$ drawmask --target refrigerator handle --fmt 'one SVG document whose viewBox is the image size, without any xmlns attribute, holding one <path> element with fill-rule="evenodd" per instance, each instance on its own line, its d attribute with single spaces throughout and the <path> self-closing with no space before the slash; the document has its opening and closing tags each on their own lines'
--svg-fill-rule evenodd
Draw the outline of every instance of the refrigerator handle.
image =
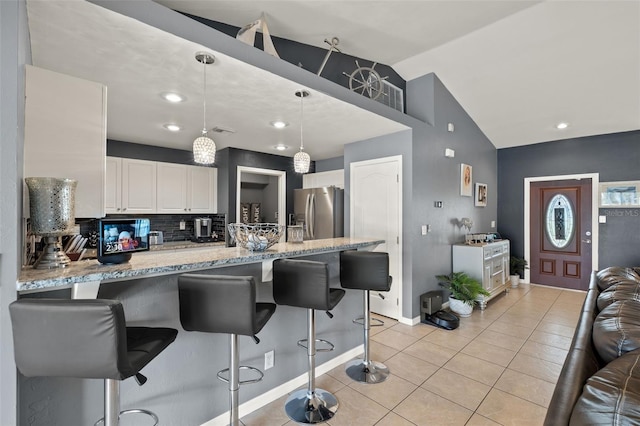
<svg viewBox="0 0 640 426">
<path fill-rule="evenodd" d="M 311 238 L 310 229 L 310 208 L 311 194 L 307 194 L 306 196 L 305 207 L 304 218 L 305 222 L 304 224 L 305 228 L 306 238 L 310 239 Z"/>
<path fill-rule="evenodd" d="M 315 207 L 316 209 L 315 202 L 315 194 L 311 194 L 310 207 L 310 229 L 311 239 L 315 239 L 315 231 L 314 227 L 315 221 Z"/>
</svg>

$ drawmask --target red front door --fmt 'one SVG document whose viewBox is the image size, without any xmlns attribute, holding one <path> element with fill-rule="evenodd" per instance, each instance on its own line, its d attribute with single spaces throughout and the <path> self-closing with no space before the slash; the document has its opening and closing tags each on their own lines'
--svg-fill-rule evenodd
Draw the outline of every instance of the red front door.
<svg viewBox="0 0 640 426">
<path fill-rule="evenodd" d="M 591 256 L 591 219 L 592 187 L 591 179 L 555 181 L 532 182 L 530 188 L 531 245 L 530 250 L 530 279 L 532 283 L 566 288 L 587 290 L 592 267 Z"/>
</svg>

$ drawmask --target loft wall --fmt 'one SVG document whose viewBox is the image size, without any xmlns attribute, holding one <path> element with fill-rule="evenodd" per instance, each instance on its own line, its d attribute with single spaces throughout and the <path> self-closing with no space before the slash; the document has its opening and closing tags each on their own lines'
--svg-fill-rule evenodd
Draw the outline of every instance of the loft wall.
<svg viewBox="0 0 640 426">
<path fill-rule="evenodd" d="M 498 194 L 500 202 L 499 218 L 499 232 L 511 239 L 512 252 L 521 257 L 524 252 L 524 177 L 553 176 L 586 173 L 599 173 L 599 182 L 640 180 L 640 131 L 627 132 L 570 139 L 498 150 Z M 599 209 L 599 214 L 607 217 L 607 223 L 599 225 L 599 268 L 616 265 L 627 266 L 640 266 L 640 256 L 637 251 L 640 246 L 640 209 Z"/>
<path fill-rule="evenodd" d="M 272 36 L 273 43 L 280 58 L 305 70 L 317 74 L 327 53 L 329 47 L 327 43 L 325 49 L 278 37 Z M 342 53 L 333 51 L 320 75 L 324 78 L 345 87 L 349 87 L 349 78 L 342 73 L 351 74 L 356 68 L 355 59 L 362 66 L 371 67 L 376 58 L 357 58 L 348 54 L 348 52 Z M 229 36 L 235 38 L 240 28 L 223 23 L 184 13 L 182 14 L 213 28 Z M 389 66 L 384 64 L 377 64 L 374 69 L 378 72 L 381 77 L 388 77 L 387 81 L 405 92 L 406 81 Z M 263 42 L 262 33 L 256 32 L 255 47 L 263 51 Z"/>
</svg>

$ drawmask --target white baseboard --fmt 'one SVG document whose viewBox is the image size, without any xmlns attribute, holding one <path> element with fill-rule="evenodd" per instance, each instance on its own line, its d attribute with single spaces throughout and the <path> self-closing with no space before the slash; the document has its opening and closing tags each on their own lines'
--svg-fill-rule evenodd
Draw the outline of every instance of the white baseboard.
<svg viewBox="0 0 640 426">
<path fill-rule="evenodd" d="M 400 323 L 407 325 L 413 326 L 419 323 L 420 323 L 420 316 L 416 317 L 412 318 L 414 319 L 402 317 L 397 321 Z"/>
<path fill-rule="evenodd" d="M 241 418 L 287 394 L 292 391 L 299 388 L 307 383 L 308 375 L 306 372 L 301 375 L 282 384 L 244 403 L 239 406 L 239 417 Z M 364 353 L 364 345 L 360 345 L 316 367 L 316 377 L 326 373 L 331 370 Z M 208 421 L 200 426 L 224 426 L 228 425 L 230 412 L 226 412 Z"/>
</svg>

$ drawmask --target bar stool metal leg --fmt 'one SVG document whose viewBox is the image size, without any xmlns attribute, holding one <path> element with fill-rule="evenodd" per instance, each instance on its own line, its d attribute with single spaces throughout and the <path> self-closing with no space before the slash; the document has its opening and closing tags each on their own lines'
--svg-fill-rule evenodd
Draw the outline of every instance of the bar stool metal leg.
<svg viewBox="0 0 640 426">
<path fill-rule="evenodd" d="M 113 379 L 104 379 L 104 417 L 96 422 L 94 426 L 102 425 L 107 426 L 119 426 L 119 418 L 124 415 L 133 414 L 143 414 L 152 418 L 154 422 L 153 426 L 157 426 L 159 422 L 159 419 L 156 414 L 148 410 L 140 409 L 132 409 L 120 411 L 120 381 Z"/>
<path fill-rule="evenodd" d="M 237 334 L 230 334 L 230 356 L 229 379 L 230 410 L 230 426 L 239 426 L 239 386 L 240 388 L 239 379 L 239 362 L 238 339 Z"/>
<path fill-rule="evenodd" d="M 346 364 L 346 374 L 352 379 L 356 381 L 370 384 L 384 382 L 389 374 L 389 369 L 382 363 L 370 360 L 370 355 L 369 338 L 371 323 L 370 300 L 370 291 L 365 289 L 364 294 L 364 358 L 350 361 Z"/>
<path fill-rule="evenodd" d="M 306 390 L 302 389 L 295 392 L 290 395 L 285 404 L 285 412 L 291 419 L 298 423 L 311 424 L 326 422 L 334 416 L 338 408 L 338 402 L 335 396 L 326 390 L 315 388 L 315 366 L 316 344 L 315 321 L 315 309 L 308 309 L 308 341 L 307 345 L 308 363 L 308 385 Z"/>
<path fill-rule="evenodd" d="M 104 390 L 105 394 L 104 397 L 105 401 L 104 408 L 104 415 L 105 413 L 104 422 L 105 426 L 118 426 L 120 410 L 119 405 L 119 392 L 120 384 L 118 380 L 108 379 L 104 381 Z"/>
</svg>

